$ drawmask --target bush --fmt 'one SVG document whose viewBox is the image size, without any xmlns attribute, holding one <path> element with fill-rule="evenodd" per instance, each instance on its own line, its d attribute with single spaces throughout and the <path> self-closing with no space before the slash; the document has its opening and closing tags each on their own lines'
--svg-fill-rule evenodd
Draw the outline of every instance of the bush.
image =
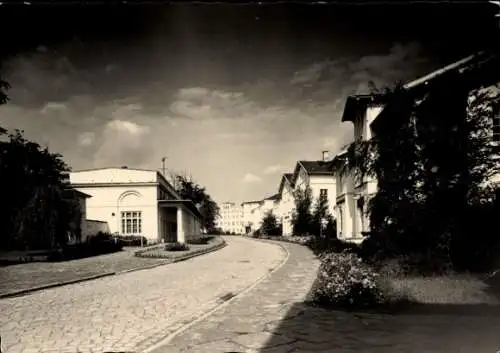
<svg viewBox="0 0 500 353">
<path fill-rule="evenodd" d="M 306 245 L 317 255 L 326 252 L 340 253 L 345 251 L 352 252 L 358 254 L 360 249 L 358 245 L 351 243 L 343 242 L 335 238 L 323 238 L 311 237 L 307 240 Z"/>
<path fill-rule="evenodd" d="M 261 230 L 260 229 L 260 228 L 256 230 L 252 233 L 252 237 L 255 238 L 260 238 L 262 234 Z"/>
<path fill-rule="evenodd" d="M 77 259 L 120 251 L 122 250 L 123 244 L 117 239 L 110 234 L 101 232 L 88 239 L 87 243 L 82 243 L 67 245 L 56 251 L 51 253 L 48 258 L 48 261 L 59 261 Z"/>
<path fill-rule="evenodd" d="M 189 250 L 189 246 L 187 244 L 183 243 L 176 242 L 174 243 L 167 243 L 165 246 L 165 251 L 185 251 Z"/>
<path fill-rule="evenodd" d="M 373 306 L 384 302 L 384 296 L 378 284 L 379 275 L 359 257 L 352 253 L 344 252 L 342 253 L 326 253 L 320 256 L 321 263 L 318 275 L 313 292 L 313 300 L 318 304 L 348 308 L 365 307 Z"/>
<path fill-rule="evenodd" d="M 203 237 L 186 240 L 188 244 L 199 245 L 204 245 L 211 241 L 211 240 L 215 238 L 212 236 L 208 236 L 210 237 Z"/>
<path fill-rule="evenodd" d="M 119 235 L 114 237 L 116 238 L 123 243 L 123 246 L 141 246 L 141 239 L 142 241 L 142 245 L 144 246 L 148 245 L 148 242 L 146 237 L 142 236 L 132 235 L 128 236 Z"/>
</svg>

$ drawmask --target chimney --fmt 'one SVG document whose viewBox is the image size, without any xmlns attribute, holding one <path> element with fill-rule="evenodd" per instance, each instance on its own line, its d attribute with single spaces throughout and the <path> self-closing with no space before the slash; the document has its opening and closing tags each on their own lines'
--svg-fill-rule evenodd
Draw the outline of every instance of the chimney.
<svg viewBox="0 0 500 353">
<path fill-rule="evenodd" d="M 323 150 L 325 151 L 322 151 L 322 161 L 328 161 L 329 157 L 329 152 L 327 150 Z"/>
</svg>

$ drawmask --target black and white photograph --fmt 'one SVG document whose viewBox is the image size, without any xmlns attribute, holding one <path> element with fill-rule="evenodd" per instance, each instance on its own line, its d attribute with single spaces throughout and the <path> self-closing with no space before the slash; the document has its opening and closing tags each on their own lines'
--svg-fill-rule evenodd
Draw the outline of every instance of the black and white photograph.
<svg viewBox="0 0 500 353">
<path fill-rule="evenodd" d="M 168 1 L 12 1 L 0 1 L 0 331 L 0 353 L 432 353 L 500 353 L 500 2 L 479 0 L 309 1 L 176 0 Z"/>
</svg>

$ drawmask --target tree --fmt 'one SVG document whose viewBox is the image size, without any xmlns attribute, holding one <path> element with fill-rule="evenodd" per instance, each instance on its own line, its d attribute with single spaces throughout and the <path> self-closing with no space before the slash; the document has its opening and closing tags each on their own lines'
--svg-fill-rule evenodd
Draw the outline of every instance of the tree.
<svg viewBox="0 0 500 353">
<path fill-rule="evenodd" d="M 176 175 L 175 179 L 176 181 L 176 190 L 182 199 L 191 200 L 199 209 L 203 217 L 203 227 L 210 233 L 216 230 L 216 220 L 219 215 L 219 208 L 217 204 L 206 191 L 205 187 L 201 186 L 192 179 L 192 177 L 184 175 Z"/>
<path fill-rule="evenodd" d="M 278 224 L 277 219 L 272 210 L 269 210 L 264 216 L 262 220 L 262 223 L 260 229 L 262 234 L 268 235 L 277 236 L 282 234 L 282 230 L 280 225 Z"/>
<path fill-rule="evenodd" d="M 311 211 L 312 201 L 312 193 L 309 185 L 303 189 L 299 188 L 296 190 L 294 194 L 295 210 L 292 216 L 292 221 L 293 231 L 294 235 L 305 235 L 311 233 L 312 217 Z"/>
<path fill-rule="evenodd" d="M 320 194 L 315 203 L 314 208 L 312 214 L 312 220 L 311 229 L 312 233 L 318 237 L 325 236 L 327 217 L 329 215 L 328 206 L 328 197 L 324 194 Z"/>
<path fill-rule="evenodd" d="M 4 231 L 0 240 L 2 248 L 30 249 L 37 248 L 48 248 L 65 245 L 68 238 L 68 232 L 72 230 L 78 234 L 79 223 L 74 227 L 76 218 L 80 217 L 76 198 L 63 195 L 68 186 L 67 175 L 69 168 L 58 154 L 50 153 L 47 148 L 43 148 L 38 144 L 24 138 L 22 131 L 17 130 L 7 135 L 8 141 L 0 141 L 0 194 L 5 195 L 0 202 L 0 219 L 4 225 Z"/>
<path fill-rule="evenodd" d="M 417 97 L 416 93 L 398 87 L 387 93 L 385 115 L 375 130 L 375 137 L 370 141 L 353 143 L 349 148 L 346 172 L 353 172 L 358 177 L 365 175 L 374 176 L 378 182 L 378 191 L 368 204 L 372 235 L 362 246 L 381 256 L 402 256 L 418 258 L 421 266 L 436 270 L 476 258 L 486 257 L 482 249 L 492 248 L 498 239 L 487 238 L 477 232 L 479 218 L 485 221 L 485 217 L 474 218 L 472 215 L 486 214 L 485 205 L 492 204 L 492 190 L 484 187 L 490 177 L 499 172 L 500 150 L 498 144 L 492 143 L 490 132 L 494 115 L 499 113 L 500 95 L 493 96 L 490 92 L 471 90 L 470 81 L 459 74 L 451 74 L 444 78 L 425 86 L 425 95 Z M 483 208 L 481 212 L 473 211 L 479 207 Z M 474 241 L 469 240 L 474 233 Z"/>
<path fill-rule="evenodd" d="M 8 83 L 4 81 L 0 78 L 0 105 L 6 104 L 7 103 L 9 99 L 6 92 L 10 87 L 10 86 Z M 6 130 L 0 126 L 0 136 L 5 134 L 8 131 Z"/>
</svg>

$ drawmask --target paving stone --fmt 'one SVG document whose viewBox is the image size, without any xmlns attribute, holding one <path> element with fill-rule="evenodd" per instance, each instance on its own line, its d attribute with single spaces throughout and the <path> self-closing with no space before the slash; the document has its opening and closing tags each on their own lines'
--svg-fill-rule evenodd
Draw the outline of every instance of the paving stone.
<svg viewBox="0 0 500 353">
<path fill-rule="evenodd" d="M 218 305 L 218 298 L 228 293 L 238 293 L 260 278 L 269 274 L 269 270 L 275 267 L 277 262 L 284 259 L 285 254 L 281 248 L 275 245 L 255 242 L 248 239 L 228 237 L 228 246 L 220 250 L 188 261 L 136 272 L 45 290 L 26 296 L 0 300 L 0 330 L 3 345 L 10 348 L 7 353 L 33 352 L 54 350 L 66 353 L 79 351 L 83 353 L 101 350 L 138 352 L 165 337 L 177 329 Z M 249 263 L 239 263 L 241 258 L 249 259 Z"/>
</svg>

